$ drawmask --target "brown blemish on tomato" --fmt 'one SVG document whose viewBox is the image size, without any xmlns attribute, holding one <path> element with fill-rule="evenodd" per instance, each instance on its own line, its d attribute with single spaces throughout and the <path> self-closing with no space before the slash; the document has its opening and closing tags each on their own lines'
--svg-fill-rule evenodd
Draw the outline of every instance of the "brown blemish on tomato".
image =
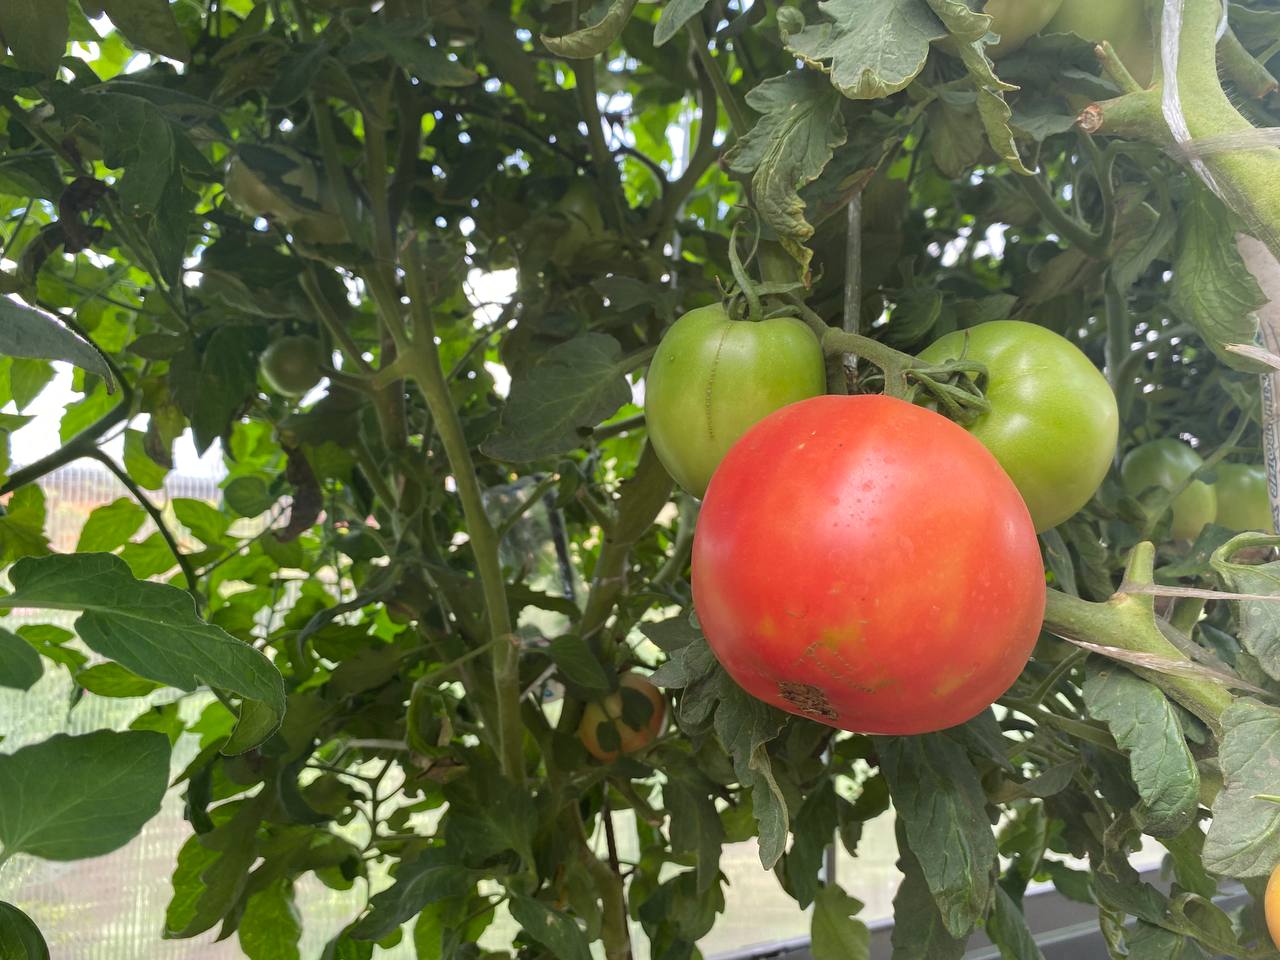
<svg viewBox="0 0 1280 960">
<path fill-rule="evenodd" d="M 833 723 L 837 718 L 837 714 L 830 704 L 824 692 L 817 687 L 809 684 L 785 681 L 779 681 L 778 686 L 780 696 L 802 713 Z"/>
<path fill-rule="evenodd" d="M 955 671 L 947 673 L 933 688 L 934 695 L 938 697 L 946 697 L 960 687 L 973 676 L 974 670 L 964 671 L 965 672 Z"/>
</svg>

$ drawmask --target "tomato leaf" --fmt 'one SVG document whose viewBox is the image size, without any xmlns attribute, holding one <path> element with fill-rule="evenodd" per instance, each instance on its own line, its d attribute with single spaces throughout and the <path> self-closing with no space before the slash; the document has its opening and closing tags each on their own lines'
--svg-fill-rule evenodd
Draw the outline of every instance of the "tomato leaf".
<svg viewBox="0 0 1280 960">
<path fill-rule="evenodd" d="M 444 899 L 463 896 L 475 886 L 476 876 L 450 859 L 443 848 L 429 848 L 415 859 L 398 867 L 393 885 L 371 898 L 371 911 L 351 928 L 348 935 L 357 940 L 379 940 L 387 936 L 430 904 Z"/>
<path fill-rule="evenodd" d="M 25 914 L 16 907 L 0 900 L 0 956 L 8 960 L 50 960 L 50 954 L 43 936 L 34 922 Z"/>
<path fill-rule="evenodd" d="M 1128 754 L 1134 782 L 1145 804 L 1144 829 L 1155 836 L 1174 836 L 1188 826 L 1198 810 L 1200 778 L 1195 762 L 1188 748 L 1174 708 L 1159 688 L 1117 665 L 1092 661 L 1082 689 L 1089 715 L 1106 723 L 1121 748 Z"/>
<path fill-rule="evenodd" d="M 0 608 L 28 606 L 83 611 L 76 622 L 76 631 L 87 646 L 139 675 L 189 692 L 206 683 L 245 698 L 241 716 L 244 729 L 238 728 L 224 748 L 228 752 L 244 752 L 262 741 L 278 726 L 286 705 L 281 674 L 262 653 L 198 618 L 190 594 L 171 586 L 135 580 L 122 559 L 109 554 L 76 554 L 22 560 L 10 569 L 14 591 L 0 600 Z"/>
<path fill-rule="evenodd" d="M 1214 814 L 1204 845 L 1204 865 L 1208 871 L 1237 878 L 1266 877 L 1280 859 L 1280 805 L 1258 797 L 1275 792 L 1275 770 L 1280 764 L 1280 711 L 1249 699 L 1238 699 L 1223 714 L 1223 735 L 1218 757 L 1224 785 L 1214 804 Z"/>
<path fill-rule="evenodd" d="M 66 49 L 69 30 L 69 19 L 66 4 L 47 0 L 6 0 L 0 7 L 0 29 L 20 69 L 46 76 L 54 73 Z"/>
<path fill-rule="evenodd" d="M 542 35 L 541 40 L 552 53 L 570 59 L 590 59 L 604 52 L 618 38 L 639 0 L 613 0 L 598 22 L 558 38 Z"/>
<path fill-rule="evenodd" d="M 510 899 L 511 916 L 531 938 L 551 951 L 552 955 L 563 960 L 590 960 L 591 954 L 588 941 L 575 921 L 568 916 L 547 906 L 540 901 L 518 894 Z"/>
<path fill-rule="evenodd" d="M 747 94 L 747 105 L 762 115 L 754 127 L 739 140 L 727 155 L 728 167 L 736 173 L 751 174 L 757 208 L 767 223 L 777 231 L 784 247 L 806 270 L 812 255 L 803 245 L 813 236 L 814 228 L 805 218 L 805 204 L 798 192 L 801 187 L 817 179 L 831 158 L 835 148 L 845 143 L 847 136 L 839 96 L 820 74 L 810 71 L 794 71 L 765 81 Z"/>
<path fill-rule="evenodd" d="M 903 823 L 899 821 L 896 828 L 899 854 L 898 867 L 904 876 L 893 899 L 894 916 L 911 919 L 906 923 L 895 923 L 892 932 L 893 960 L 918 960 L 926 957 L 930 960 L 959 960 L 964 955 L 967 933 L 960 937 L 953 937 L 944 923 L 919 859 L 908 845 Z"/>
<path fill-rule="evenodd" d="M 37 682 L 43 674 L 43 663 L 39 654 L 24 639 L 4 629 L 0 629 L 0 687 L 22 690 L 27 690 Z"/>
<path fill-rule="evenodd" d="M 986 812 L 986 799 L 977 774 L 963 747 L 945 734 L 928 734 L 916 737 L 876 737 L 881 766 L 897 812 L 937 904 L 945 927 L 953 938 L 967 935 L 977 920 L 986 915 L 992 886 L 991 873 L 997 851 Z"/>
<path fill-rule="evenodd" d="M 172 11 L 169 0 L 101 0 L 101 5 L 106 15 L 131 44 L 172 59 L 185 62 L 190 58 L 190 50 Z"/>
<path fill-rule="evenodd" d="M 870 932 L 865 924 L 853 916 L 863 908 L 863 903 L 848 895 L 839 886 L 824 886 L 817 892 L 811 923 L 811 940 L 810 949 L 814 960 L 870 960 Z"/>
<path fill-rule="evenodd" d="M 0 297 L 0 355 L 4 356 L 66 361 L 100 376 L 107 382 L 109 391 L 114 389 L 114 378 L 101 353 L 88 342 L 47 314 L 7 297 Z"/>
<path fill-rule="evenodd" d="M 849 99 L 877 99 L 904 89 L 920 72 L 928 56 L 931 42 L 947 37 L 947 31 L 925 0 L 826 0 L 819 8 L 829 20 L 806 26 L 797 11 L 779 10 L 779 26 L 788 50 L 808 63 L 829 72 L 832 85 Z M 877 24 L 876 30 L 865 29 L 868 23 Z"/>
<path fill-rule="evenodd" d="M 248 960 L 300 960 L 301 919 L 295 901 L 293 884 L 286 879 L 280 879 L 248 897 L 238 930 L 240 946 Z"/>
<path fill-rule="evenodd" d="M 1253 546 L 1271 546 L 1276 539 L 1262 534 L 1242 534 L 1219 547 L 1213 554 L 1210 562 L 1224 588 L 1233 592 L 1265 596 L 1280 596 L 1280 562 L 1274 561 L 1255 565 L 1233 562 L 1231 558 L 1236 551 Z M 1244 648 L 1255 657 L 1270 678 L 1280 679 L 1280 603 L 1260 600 L 1249 600 L 1233 605 L 1239 628 L 1239 639 Z"/>
<path fill-rule="evenodd" d="M 77 552 L 86 553 L 112 551 L 124 544 L 139 530 L 146 519 L 146 513 L 133 499 L 122 498 L 93 510 L 82 528 L 76 547 Z"/>
<path fill-rule="evenodd" d="M 0 795 L 6 798 L 0 809 L 0 842 L 5 854 L 25 853 L 51 860 L 72 860 L 101 855 L 117 849 L 136 836 L 144 824 L 157 813 L 168 784 L 170 748 L 168 739 L 159 733 L 103 731 L 77 736 L 58 734 L 8 755 L 0 755 Z"/>
<path fill-rule="evenodd" d="M 725 830 L 712 798 L 714 788 L 709 780 L 694 767 L 669 770 L 667 782 L 662 786 L 663 801 L 671 817 L 669 833 L 673 851 L 679 853 L 693 853 L 696 859 L 697 888 L 701 893 L 718 881 L 720 859 L 725 836 Z"/>
<path fill-rule="evenodd" d="M 1173 302 L 1183 319 L 1191 323 L 1220 361 L 1230 367 L 1247 372 L 1258 373 L 1269 368 L 1224 348 L 1231 343 L 1254 344 L 1259 323 L 1254 312 L 1267 301 L 1255 278 L 1245 265 L 1235 243 L 1236 228 L 1222 203 L 1204 187 L 1193 184 L 1178 210 L 1178 231 L 1173 268 L 1172 292 Z"/>
<path fill-rule="evenodd" d="M 1022 909 L 1012 899 L 1002 886 L 998 884 L 993 887 L 994 897 L 992 911 L 985 929 L 989 937 L 999 948 L 1002 960 L 1045 960 L 1028 926 Z"/>
<path fill-rule="evenodd" d="M 546 650 L 566 680 L 589 691 L 609 692 L 614 686 L 611 676 L 607 673 L 586 642 L 580 637 L 572 635 L 565 635 L 552 640 Z"/>
<path fill-rule="evenodd" d="M 710 0 L 668 0 L 655 27 L 653 41 L 655 46 L 660 47 L 666 43 L 691 19 L 702 12 Z"/>
<path fill-rule="evenodd" d="M 634 363 L 624 358 L 618 341 L 606 334 L 586 333 L 553 348 L 513 384 L 497 431 L 482 444 L 482 451 L 496 460 L 526 462 L 572 451 L 582 446 L 586 434 L 632 398 L 625 374 Z"/>
</svg>

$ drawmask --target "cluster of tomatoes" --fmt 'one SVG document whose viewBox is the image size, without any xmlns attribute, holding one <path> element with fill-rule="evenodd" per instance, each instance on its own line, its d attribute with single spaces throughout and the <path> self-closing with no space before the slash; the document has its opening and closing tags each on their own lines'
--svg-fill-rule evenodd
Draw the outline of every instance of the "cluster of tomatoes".
<svg viewBox="0 0 1280 960">
<path fill-rule="evenodd" d="M 812 328 L 792 316 L 744 322 L 716 304 L 689 312 L 672 326 L 659 346 L 646 380 L 646 417 L 650 441 L 673 478 L 702 501 L 692 556 L 693 599 L 702 630 L 721 664 L 747 692 L 781 709 L 862 733 L 913 734 L 951 727 L 978 714 L 1008 689 L 1024 667 L 1041 629 L 1046 583 L 1037 535 L 1071 517 L 1093 497 L 1111 466 L 1117 446 L 1118 410 L 1110 385 L 1084 353 L 1060 335 L 1031 323 L 998 320 L 946 335 L 923 351 L 918 359 L 934 368 L 956 359 L 979 365 L 986 409 L 963 426 L 925 407 L 883 395 L 827 396 L 824 350 Z M 1171 504 L 1173 538 L 1192 538 L 1213 519 L 1242 529 L 1271 527 L 1262 468 L 1219 465 L 1217 488 L 1187 479 L 1204 463 L 1189 445 L 1167 438 L 1137 447 L 1123 461 L 1120 480 L 1133 496 L 1182 491 Z"/>
</svg>

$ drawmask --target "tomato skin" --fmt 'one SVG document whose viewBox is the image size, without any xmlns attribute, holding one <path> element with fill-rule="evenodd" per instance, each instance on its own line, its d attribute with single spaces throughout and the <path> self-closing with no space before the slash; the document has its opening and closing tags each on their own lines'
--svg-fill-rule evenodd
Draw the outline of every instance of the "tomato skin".
<svg viewBox="0 0 1280 960">
<path fill-rule="evenodd" d="M 272 343 L 261 356 L 260 367 L 263 378 L 271 389 L 282 396 L 293 397 L 302 396 L 319 383 L 323 375 L 321 365 L 324 359 L 321 346 L 315 339 L 307 336 L 286 336 Z"/>
<path fill-rule="evenodd" d="M 1216 468 L 1217 479 L 1213 485 L 1217 501 L 1217 514 L 1215 522 L 1232 530 L 1243 531 L 1255 530 L 1270 533 L 1275 533 L 1265 468 L 1258 464 L 1220 463 Z"/>
<path fill-rule="evenodd" d="M 1153 32 L 1145 10 L 1145 0 L 1063 0 L 1061 8 L 1045 29 L 1045 33 L 1073 33 L 1094 43 L 1110 42 L 1118 56 L 1139 84 L 1146 86 L 1151 83 L 1155 56 Z"/>
<path fill-rule="evenodd" d="M 1272 943 L 1280 950 L 1280 866 L 1277 866 L 1271 873 L 1264 895 L 1264 913 Z"/>
<path fill-rule="evenodd" d="M 666 700 L 661 690 L 641 674 L 628 672 L 619 677 L 620 686 L 637 690 L 647 697 L 653 706 L 648 722 L 643 728 L 633 728 L 623 720 L 623 703 L 620 691 L 610 694 L 601 701 L 586 705 L 578 730 L 579 738 L 590 754 L 602 762 L 612 762 L 621 754 L 633 753 L 647 746 L 660 735 L 666 722 Z M 610 750 L 601 744 L 598 733 L 599 724 L 612 722 L 619 736 L 621 750 Z"/>
<path fill-rule="evenodd" d="M 647 373 L 645 406 L 649 437 L 658 456 L 672 477 L 689 493 L 702 497 L 715 469 L 736 440 L 753 424 L 782 406 L 822 394 L 825 389 L 825 364 L 819 340 L 803 322 L 790 316 L 755 322 L 732 320 L 722 305 L 714 304 L 687 312 L 665 333 Z"/>
<path fill-rule="evenodd" d="M 1160 487 L 1171 492 L 1203 464 L 1203 460 L 1195 450 L 1177 439 L 1161 438 L 1143 444 L 1127 453 L 1121 465 L 1121 481 L 1127 492 L 1136 497 L 1151 487 Z M 1173 501 L 1171 536 L 1176 539 L 1195 539 L 1205 524 L 1215 521 L 1217 511 L 1217 497 L 1213 487 L 1197 479 Z"/>
<path fill-rule="evenodd" d="M 1000 43 L 986 48 L 987 54 L 995 59 L 1014 52 L 1023 46 L 1030 37 L 1040 32 L 1056 14 L 1063 0 L 987 0 L 982 12 L 993 18 L 989 30 L 1001 37 Z"/>
<path fill-rule="evenodd" d="M 1039 633 L 1045 602 L 1045 581 L 1038 544 L 1024 501 L 994 457 L 962 427 L 929 410 L 886 396 L 822 396 L 784 407 L 752 427 L 732 449 L 713 478 L 699 515 L 692 556 L 694 605 L 704 633 L 721 664 L 748 693 L 778 708 L 844 729 L 877 734 L 917 734 L 951 727 L 974 717 L 1008 689 L 1025 665 Z"/>
<path fill-rule="evenodd" d="M 922 351 L 920 358 L 935 363 L 963 356 L 986 365 L 988 373 L 984 391 L 992 409 L 966 426 L 994 455 L 1012 479 L 1028 505 L 1037 533 L 1053 528 L 1077 512 L 1091 499 L 1109 470 L 1118 440 L 1119 412 L 1111 386 L 1084 353 L 1066 339 L 1039 325 L 1018 321 L 993 321 L 946 335 Z"/>
</svg>

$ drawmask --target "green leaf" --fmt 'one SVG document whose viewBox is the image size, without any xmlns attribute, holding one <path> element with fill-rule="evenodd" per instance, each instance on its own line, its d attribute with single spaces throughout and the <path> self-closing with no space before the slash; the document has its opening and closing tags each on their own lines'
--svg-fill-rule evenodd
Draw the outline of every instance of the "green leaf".
<svg viewBox="0 0 1280 960">
<path fill-rule="evenodd" d="M 870 960 L 870 933 L 865 924 L 853 916 L 862 909 L 863 904 L 836 886 L 825 886 L 819 890 L 815 899 L 811 923 L 811 940 L 810 949 L 814 960 Z"/>
<path fill-rule="evenodd" d="M 1082 690 L 1089 715 L 1106 723 L 1121 748 L 1128 754 L 1134 782 L 1145 804 L 1144 830 L 1154 836 L 1173 836 L 1186 829 L 1198 811 L 1200 778 L 1195 762 L 1187 746 L 1174 708 L 1159 688 L 1116 664 L 1092 661 Z"/>
<path fill-rule="evenodd" d="M 1219 759 L 1224 785 L 1213 806 L 1213 818 L 1204 844 L 1203 865 L 1211 872 L 1239 879 L 1268 876 L 1280 859 L 1280 805 L 1257 796 L 1275 793 L 1275 770 L 1280 767 L 1280 711 L 1248 699 L 1237 699 L 1224 711 L 1222 719 L 1223 731 Z"/>
<path fill-rule="evenodd" d="M 625 374 L 634 363 L 623 358 L 620 345 L 612 336 L 589 332 L 554 347 L 513 384 L 497 431 L 481 445 L 483 453 L 499 461 L 526 462 L 573 451 L 583 445 L 584 435 L 632 398 Z"/>
<path fill-rule="evenodd" d="M 170 362 L 169 382 L 174 399 L 190 420 L 198 451 L 202 453 L 229 429 L 234 416 L 257 387 L 256 351 L 262 338 L 261 331 L 243 326 L 220 327 L 200 348 L 194 342 Z"/>
<path fill-rule="evenodd" d="M 118 732 L 104 730 L 78 736 L 59 734 L 8 755 L 0 755 L 0 795 L 6 799 L 0 806 L 0 844 L 6 854 L 24 853 L 52 860 L 82 859 L 111 852 L 131 840 L 158 811 L 168 785 L 170 748 L 168 739 L 159 733 L 134 731 Z"/>
<path fill-rule="evenodd" d="M 218 544 L 226 533 L 232 520 L 204 501 L 185 498 L 176 498 L 173 502 L 174 511 L 179 521 L 204 543 L 210 546 Z"/>
<path fill-rule="evenodd" d="M 10 365 L 10 388 L 15 406 L 21 412 L 38 396 L 53 378 L 54 372 L 52 365 L 47 361 L 14 357 Z"/>
<path fill-rule="evenodd" d="M 596 23 L 560 37 L 541 36 L 542 41 L 553 54 L 571 59 L 590 59 L 604 52 L 618 38 L 639 0 L 612 0 L 603 17 Z"/>
<path fill-rule="evenodd" d="M 65 51 L 68 40 L 69 18 L 65 3 L 57 0 L 5 0 L 0 5 L 0 31 L 9 47 L 19 68 L 47 76 L 55 72 Z M 0 320 L 0 329 L 8 322 Z M 0 345 L 0 353 L 7 352 Z"/>
<path fill-rule="evenodd" d="M 1225 349 L 1226 344 L 1254 344 L 1259 322 L 1253 312 L 1268 302 L 1253 275 L 1244 264 L 1235 242 L 1236 227 L 1222 203 L 1195 180 L 1178 208 L 1178 233 L 1176 242 L 1172 283 L 1173 303 L 1181 317 L 1192 325 L 1221 362 L 1235 369 L 1255 373 L 1269 368 Z"/>
<path fill-rule="evenodd" d="M 559 670 L 568 681 L 587 690 L 604 693 L 614 688 L 613 680 L 592 652 L 585 640 L 575 635 L 565 635 L 552 640 L 548 646 L 548 653 Z"/>
<path fill-rule="evenodd" d="M 963 747 L 944 734 L 931 734 L 915 737 L 878 737 L 874 739 L 894 806 L 936 901 L 943 921 L 952 938 L 967 936 L 976 921 L 986 915 L 992 886 L 991 870 L 997 853 L 980 780 Z"/>
<path fill-rule="evenodd" d="M 244 698 L 241 723 L 224 749 L 228 753 L 245 751 L 258 744 L 281 722 L 285 704 L 283 682 L 278 671 L 262 653 L 198 618 L 191 595 L 165 584 L 134 580 L 123 560 L 110 554 L 75 554 L 21 560 L 10 569 L 14 592 L 0 599 L 0 606 L 9 609 L 26 606 L 83 611 L 74 626 L 88 648 L 121 664 L 138 675 L 190 692 L 205 683 Z M 247 724 L 254 702 L 260 711 L 252 713 L 254 724 Z"/>
<path fill-rule="evenodd" d="M 892 933 L 893 960 L 959 960 L 964 956 L 967 936 L 953 937 L 944 924 L 918 858 L 907 845 L 902 825 L 900 821 L 897 826 L 899 856 L 898 867 L 904 875 L 893 900 L 893 910 L 895 918 L 903 918 L 907 922 L 895 922 Z"/>
<path fill-rule="evenodd" d="M 795 17 L 778 17 L 787 49 L 809 64 L 829 72 L 832 84 L 845 96 L 852 99 L 879 99 L 903 89 L 919 74 L 928 56 L 931 42 L 948 36 L 946 29 L 924 0 L 825 0 L 818 7 L 830 20 L 795 31 Z M 875 24 L 875 29 L 867 29 L 867 24 Z"/>
<path fill-rule="evenodd" d="M 764 220 L 777 231 L 785 249 L 806 269 L 812 254 L 803 247 L 814 234 L 814 228 L 805 218 L 805 206 L 798 189 L 817 179 L 832 157 L 833 150 L 845 143 L 847 136 L 839 96 L 823 76 L 812 71 L 795 71 L 764 81 L 747 95 L 746 104 L 761 115 L 755 126 L 738 141 L 726 156 L 732 172 L 752 175 L 756 206 Z"/>
<path fill-rule="evenodd" d="M 246 885 L 249 871 L 258 855 L 256 835 L 260 820 L 261 798 L 269 797 L 267 792 L 252 800 L 241 802 L 233 815 L 210 832 L 190 837 L 179 852 L 173 878 L 173 895 L 166 911 L 165 936 L 187 938 L 206 931 L 219 922 L 235 905 Z"/>
<path fill-rule="evenodd" d="M 449 58 L 445 48 L 430 45 L 426 40 L 427 25 L 418 21 L 395 20 L 387 21 L 377 18 L 368 21 L 352 32 L 351 38 L 340 54 L 344 62 L 358 64 L 388 58 L 421 81 L 432 86 L 459 87 L 471 85 L 477 81 L 479 75 L 461 63 Z"/>
<path fill-rule="evenodd" d="M 1129 950 L 1128 960 L 1206 960 L 1206 955 L 1195 941 L 1174 932 L 1144 921 L 1139 920 L 1131 932 L 1127 933 L 1126 939 Z"/>
<path fill-rule="evenodd" d="M 103 10 L 114 25 L 133 45 L 181 62 L 186 62 L 190 57 L 190 50 L 170 6 L 169 0 L 100 0 Z"/>
<path fill-rule="evenodd" d="M 700 14 L 710 0 L 668 0 L 655 27 L 654 36 L 654 45 L 660 47 L 666 43 L 694 16 Z"/>
<path fill-rule="evenodd" d="M 112 390 L 114 382 L 110 370 L 102 356 L 93 346 L 46 313 L 6 297 L 0 297 L 0 355 L 4 356 L 66 361 L 102 377 Z"/>
<path fill-rule="evenodd" d="M 522 930 L 538 943 L 547 948 L 557 960 L 590 960 L 591 954 L 588 941 L 574 920 L 568 916 L 550 908 L 541 902 L 523 895 L 515 894 L 509 902 L 511 915 Z"/>
<path fill-rule="evenodd" d="M 43 663 L 39 654 L 22 638 L 0 627 L 0 687 L 22 690 L 27 690 L 37 682 L 43 674 Z"/>
<path fill-rule="evenodd" d="M 239 942 L 247 960 L 300 960 L 299 942 L 302 932 L 301 919 L 295 903 L 293 882 L 282 878 L 248 898 L 238 929 Z"/>
<path fill-rule="evenodd" d="M 360 920 L 348 933 L 354 940 L 380 940 L 396 930 L 430 904 L 446 899 L 463 896 L 474 888 L 476 879 L 472 873 L 448 858 L 442 848 L 428 848 L 416 859 L 406 863 L 402 862 L 396 872 L 393 885 L 371 899 L 371 912 Z"/>
<path fill-rule="evenodd" d="M 691 853 L 695 855 L 698 891 L 704 891 L 718 880 L 721 851 L 725 838 L 724 827 L 713 801 L 714 785 L 696 769 L 669 770 L 667 782 L 663 786 L 663 801 L 671 817 L 669 832 L 672 850 L 677 853 Z"/>
<path fill-rule="evenodd" d="M 167 468 L 156 463 L 145 450 L 145 432 L 138 430 L 129 429 L 125 431 L 124 454 L 124 465 L 127 472 L 143 489 L 155 491 L 163 489 L 166 476 L 169 472 Z"/>
<path fill-rule="evenodd" d="M 6 960 L 50 960 L 50 954 L 46 943 L 36 924 L 16 907 L 0 900 L 0 956 Z"/>
<path fill-rule="evenodd" d="M 45 556 L 50 552 L 47 538 L 44 534 L 46 514 L 44 493 L 38 485 L 30 484 L 17 490 L 7 503 L 7 511 L 0 515 L 0 565 L 25 557 Z"/>
<path fill-rule="evenodd" d="M 82 528 L 76 548 L 78 553 L 110 552 L 127 542 L 141 527 L 147 518 L 145 511 L 132 499 L 122 498 L 94 509 Z"/>
<path fill-rule="evenodd" d="M 467 865 L 480 866 L 494 856 L 513 850 L 528 864 L 533 864 L 532 841 L 538 822 L 531 795 L 514 787 L 491 763 L 477 762 L 471 766 L 471 775 L 448 783 L 443 792 L 451 807 L 444 823 L 444 835 L 447 848 L 464 860 Z M 504 799 L 499 805 L 492 802 L 496 796 Z"/>
<path fill-rule="evenodd" d="M 223 494 L 226 505 L 242 517 L 257 517 L 271 507 L 275 499 L 269 492 L 265 481 L 256 476 L 236 477 L 228 483 Z"/>
<path fill-rule="evenodd" d="M 140 677 L 116 663 L 108 662 L 95 665 L 75 673 L 75 681 L 87 691 L 96 695 L 106 697 L 124 698 L 144 696 L 163 686 L 157 682 Z"/>
<path fill-rule="evenodd" d="M 1019 906 L 998 883 L 994 888 L 994 902 L 986 930 L 989 937 L 999 948 L 1002 960 L 1045 960 L 1027 924 L 1025 916 Z"/>
</svg>

